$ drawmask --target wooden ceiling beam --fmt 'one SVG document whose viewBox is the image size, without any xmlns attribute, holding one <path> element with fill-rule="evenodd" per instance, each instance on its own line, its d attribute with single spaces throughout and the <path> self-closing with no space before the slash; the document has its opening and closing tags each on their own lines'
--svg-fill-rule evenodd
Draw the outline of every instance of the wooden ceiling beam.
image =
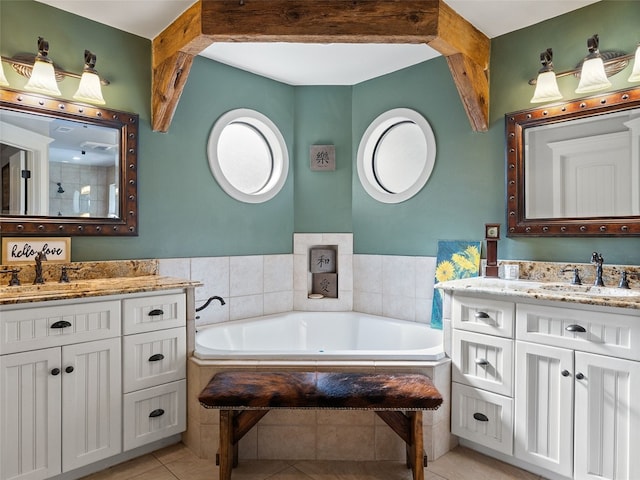
<svg viewBox="0 0 640 480">
<path fill-rule="evenodd" d="M 441 0 L 199 0 L 153 40 L 152 53 L 152 127 L 154 131 L 168 131 L 194 57 L 215 42 L 354 43 L 425 43 L 447 57 L 449 67 L 473 129 L 485 132 L 488 128 L 488 106 L 489 96 L 487 76 L 490 50 L 490 40 Z"/>
</svg>

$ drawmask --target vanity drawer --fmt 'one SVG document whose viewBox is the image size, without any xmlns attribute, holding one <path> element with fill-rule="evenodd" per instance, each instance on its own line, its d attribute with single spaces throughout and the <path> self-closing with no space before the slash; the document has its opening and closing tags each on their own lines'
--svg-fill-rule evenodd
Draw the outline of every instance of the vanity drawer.
<svg viewBox="0 0 640 480">
<path fill-rule="evenodd" d="M 515 307 L 515 303 L 489 299 L 463 296 L 455 294 L 453 298 L 452 307 L 452 319 L 454 328 L 461 329 L 491 335 L 513 338 L 513 328 Z"/>
<path fill-rule="evenodd" d="M 3 310 L 0 316 L 0 354 L 5 354 L 64 345 L 95 340 L 110 338 L 119 336 L 121 329 L 121 313 L 119 301 L 103 301 L 99 302 L 76 303 L 72 305 L 42 306 L 7 310 Z"/>
<path fill-rule="evenodd" d="M 182 379 L 186 377 L 186 332 L 184 327 L 127 336 L 123 337 L 123 363 L 125 367 L 123 373 L 124 391 L 129 392 Z"/>
<path fill-rule="evenodd" d="M 183 432 L 186 428 L 186 380 L 178 381 L 130 393 L 124 395 L 124 437 L 123 442 L 125 451 L 159 440 L 168 436 Z"/>
<path fill-rule="evenodd" d="M 572 308 L 527 304 L 517 304 L 516 333 L 518 339 L 531 342 L 634 360 L 640 360 L 640 311 L 634 310 L 638 315 L 628 315 L 603 311 L 585 310 Z"/>
<path fill-rule="evenodd" d="M 513 402 L 511 398 L 463 385 L 453 382 L 452 387 L 452 405 L 451 428 L 453 434 L 477 443 L 508 455 L 512 455 L 513 445 Z"/>
<path fill-rule="evenodd" d="M 452 337 L 453 370 L 452 375 L 453 381 L 480 388 L 511 397 L 513 393 L 513 340 L 501 337 L 495 337 L 459 330 L 453 330 Z"/>
<path fill-rule="evenodd" d="M 123 300 L 123 334 L 126 335 L 182 326 L 186 325 L 186 298 L 184 293 L 176 294 L 158 295 L 132 298 Z"/>
</svg>

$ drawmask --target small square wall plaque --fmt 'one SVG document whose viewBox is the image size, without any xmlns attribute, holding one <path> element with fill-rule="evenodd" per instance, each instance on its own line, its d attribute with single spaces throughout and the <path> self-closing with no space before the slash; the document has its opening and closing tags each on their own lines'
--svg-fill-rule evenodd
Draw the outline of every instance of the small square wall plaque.
<svg viewBox="0 0 640 480">
<path fill-rule="evenodd" d="M 321 294 L 325 297 L 330 298 L 338 298 L 338 276 L 334 273 L 314 273 L 312 276 L 312 293 Z"/>
<path fill-rule="evenodd" d="M 336 251 L 332 249 L 326 249 L 312 248 L 310 252 L 310 269 L 311 273 L 336 273 L 336 260 L 335 262 Z"/>
<path fill-rule="evenodd" d="M 312 171 L 335 171 L 335 145 L 310 145 L 310 167 Z"/>
</svg>

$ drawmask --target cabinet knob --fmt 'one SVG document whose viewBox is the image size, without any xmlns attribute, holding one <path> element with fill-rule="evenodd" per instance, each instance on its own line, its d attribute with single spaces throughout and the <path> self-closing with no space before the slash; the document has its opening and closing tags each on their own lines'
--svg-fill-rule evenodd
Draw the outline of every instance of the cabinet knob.
<svg viewBox="0 0 640 480">
<path fill-rule="evenodd" d="M 477 412 L 473 414 L 473 418 L 479 421 L 485 422 L 489 421 L 488 417 L 484 414 Z"/>
<path fill-rule="evenodd" d="M 65 368 L 65 372 L 68 373 L 72 373 L 74 371 L 74 367 L 73 366 L 69 366 Z"/>
<path fill-rule="evenodd" d="M 585 333 L 586 331 L 586 329 L 580 325 L 576 324 L 571 324 L 566 327 L 565 330 L 569 332 L 574 332 Z"/>
<path fill-rule="evenodd" d="M 148 361 L 151 362 L 159 361 L 164 359 L 164 355 L 162 354 L 155 354 L 150 357 L 149 357 Z"/>
<path fill-rule="evenodd" d="M 160 316 L 164 314 L 164 311 L 161 309 L 153 309 L 147 314 L 150 316 Z"/>
<path fill-rule="evenodd" d="M 51 327 L 49 328 L 57 329 L 66 328 L 71 326 L 72 325 L 71 323 L 67 321 L 62 320 L 60 321 L 55 322 L 49 326 Z"/>
<path fill-rule="evenodd" d="M 166 412 L 162 409 L 155 409 L 157 410 L 153 410 L 149 415 L 150 418 L 158 417 L 163 415 Z"/>
<path fill-rule="evenodd" d="M 561 372 L 562 377 L 563 376 L 566 377 L 570 376 L 570 372 L 566 369 Z"/>
<path fill-rule="evenodd" d="M 50 375 L 56 376 L 60 374 L 60 369 L 58 368 L 53 368 L 50 373 L 52 374 Z"/>
<path fill-rule="evenodd" d="M 577 373 L 575 377 L 577 378 L 575 379 L 581 380 L 585 378 L 584 374 L 580 373 Z"/>
</svg>

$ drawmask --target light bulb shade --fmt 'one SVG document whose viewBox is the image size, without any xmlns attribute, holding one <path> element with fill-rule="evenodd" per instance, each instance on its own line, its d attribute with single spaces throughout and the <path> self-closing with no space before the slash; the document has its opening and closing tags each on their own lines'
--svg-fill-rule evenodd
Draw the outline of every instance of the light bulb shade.
<svg viewBox="0 0 640 480">
<path fill-rule="evenodd" d="M 608 79 L 604 67 L 603 59 L 598 55 L 585 59 L 585 60 L 582 66 L 580 80 L 578 87 L 575 92 L 580 94 L 585 93 L 589 93 L 606 89 L 612 85 Z"/>
<path fill-rule="evenodd" d="M 9 83 L 5 75 L 2 63 L 0 60 L 0 86 L 5 87 L 9 86 Z"/>
<path fill-rule="evenodd" d="M 552 71 L 547 71 L 539 73 L 536 84 L 536 88 L 533 96 L 530 102 L 535 103 L 547 102 L 561 99 L 562 95 L 559 90 L 556 79 L 556 74 Z"/>
<path fill-rule="evenodd" d="M 633 69 L 631 74 L 628 80 L 630 82 L 640 82 L 640 44 L 639 44 L 636 50 Z"/>
<path fill-rule="evenodd" d="M 55 75 L 54 67 L 52 63 L 46 59 L 41 59 L 36 57 L 29 81 L 27 83 L 24 88 L 25 90 L 32 91 L 48 95 L 60 96 L 61 93 L 57 86 Z"/>
<path fill-rule="evenodd" d="M 85 102 L 103 105 L 106 103 L 102 95 L 101 89 L 100 78 L 95 71 L 89 71 L 86 68 L 81 77 L 79 87 L 73 97 L 74 99 Z"/>
</svg>

